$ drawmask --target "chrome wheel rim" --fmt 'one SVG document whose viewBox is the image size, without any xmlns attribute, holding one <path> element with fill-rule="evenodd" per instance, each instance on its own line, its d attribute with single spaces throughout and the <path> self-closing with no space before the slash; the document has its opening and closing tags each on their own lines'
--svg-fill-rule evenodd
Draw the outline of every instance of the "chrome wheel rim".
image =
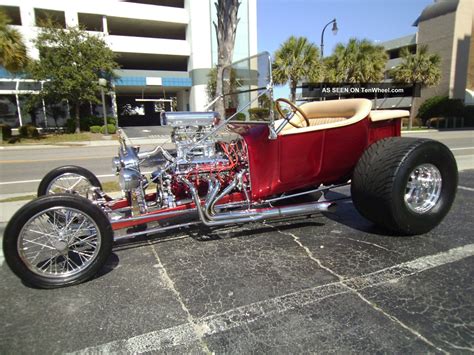
<svg viewBox="0 0 474 355">
<path fill-rule="evenodd" d="M 86 197 L 88 192 L 92 186 L 89 180 L 85 177 L 79 174 L 73 173 L 65 173 L 58 176 L 50 182 L 47 188 L 47 194 L 68 193 L 72 193 L 77 194 L 81 196 Z"/>
<path fill-rule="evenodd" d="M 65 278 L 76 275 L 91 265 L 98 256 L 101 244 L 101 236 L 98 226 L 90 216 L 76 209 L 67 207 L 54 207 L 40 212 L 29 219 L 20 232 L 17 243 L 18 252 L 22 261 L 29 270 L 38 275 L 53 278 Z"/>
<path fill-rule="evenodd" d="M 428 212 L 436 205 L 440 197 L 442 186 L 442 179 L 441 174 L 438 168 L 432 164 L 422 164 L 413 169 L 409 176 L 405 191 L 404 200 L 407 207 L 413 212 L 421 214 Z"/>
</svg>

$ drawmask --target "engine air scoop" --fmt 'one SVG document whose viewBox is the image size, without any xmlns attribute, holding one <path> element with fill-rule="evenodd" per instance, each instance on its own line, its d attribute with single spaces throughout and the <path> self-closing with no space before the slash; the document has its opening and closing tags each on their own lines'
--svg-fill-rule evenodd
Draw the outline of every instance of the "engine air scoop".
<svg viewBox="0 0 474 355">
<path fill-rule="evenodd" d="M 195 126 L 209 126 L 218 124 L 220 120 L 220 116 L 218 112 L 163 112 L 161 115 L 161 121 L 162 125 L 168 125 L 172 127 Z"/>
</svg>

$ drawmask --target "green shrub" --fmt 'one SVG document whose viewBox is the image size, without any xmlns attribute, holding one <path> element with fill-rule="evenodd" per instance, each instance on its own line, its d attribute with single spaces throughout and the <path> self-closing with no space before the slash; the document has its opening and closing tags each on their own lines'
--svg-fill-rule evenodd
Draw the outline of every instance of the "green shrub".
<svg viewBox="0 0 474 355">
<path fill-rule="evenodd" d="M 251 108 L 248 110 L 249 114 L 250 120 L 268 120 L 270 112 L 271 111 L 267 108 L 261 108 L 257 107 L 259 108 Z"/>
<path fill-rule="evenodd" d="M 102 126 L 96 125 L 92 126 L 90 126 L 90 132 L 93 133 L 100 133 L 102 128 Z"/>
<path fill-rule="evenodd" d="M 64 128 L 65 126 L 65 131 L 68 133 L 74 133 L 75 131 L 75 121 L 72 119 L 67 119 Z"/>
<path fill-rule="evenodd" d="M 417 117 L 419 117 L 422 121 L 425 124 L 428 119 L 435 117 L 462 117 L 464 114 L 464 106 L 461 100 L 454 99 L 450 99 L 446 96 L 435 96 L 430 98 L 423 102 L 418 111 Z"/>
<path fill-rule="evenodd" d="M 233 120 L 244 121 L 246 120 L 246 115 L 242 112 L 237 113 L 234 117 Z"/>
<path fill-rule="evenodd" d="M 474 105 L 466 106 L 464 108 L 464 123 L 466 127 L 474 127 Z"/>
<path fill-rule="evenodd" d="M 91 116 L 87 116 L 85 117 L 81 117 L 80 120 L 80 130 L 83 131 L 90 131 L 91 126 L 102 126 L 104 121 L 102 117 Z M 76 132 L 75 131 L 75 119 L 71 118 L 66 121 L 66 128 L 67 132 L 72 133 Z M 116 125 L 116 119 L 113 117 L 108 117 L 107 120 L 108 124 Z"/>
<path fill-rule="evenodd" d="M 74 122 L 76 122 L 74 118 L 71 118 L 66 121 L 66 131 L 69 133 L 75 133 L 76 123 Z M 90 125 L 88 119 L 89 118 L 81 118 L 80 121 L 80 130 L 83 131 L 89 131 Z"/>
<path fill-rule="evenodd" d="M 107 128 L 109 134 L 114 134 L 116 131 L 116 129 L 115 125 L 111 124 L 109 124 L 108 123 Z M 102 125 L 100 129 L 100 133 L 105 134 L 105 125 Z"/>
<path fill-rule="evenodd" d="M 0 126 L 2 137 L 3 140 L 7 140 L 11 138 L 12 136 L 12 132 L 11 127 L 5 124 L 0 124 Z"/>
<path fill-rule="evenodd" d="M 31 125 L 22 125 L 24 126 L 20 126 L 19 131 L 20 136 L 26 138 L 37 138 L 39 137 L 39 133 L 37 128 L 35 126 Z"/>
</svg>

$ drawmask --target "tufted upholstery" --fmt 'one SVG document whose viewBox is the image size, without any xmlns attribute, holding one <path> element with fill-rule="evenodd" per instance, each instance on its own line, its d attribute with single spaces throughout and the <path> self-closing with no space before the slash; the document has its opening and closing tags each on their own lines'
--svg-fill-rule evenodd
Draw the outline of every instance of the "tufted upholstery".
<svg viewBox="0 0 474 355">
<path fill-rule="evenodd" d="M 296 124 L 302 126 L 302 128 L 296 128 L 288 123 L 283 129 L 280 134 L 282 135 L 293 134 L 311 131 L 344 126 L 357 122 L 367 117 L 370 113 L 372 105 L 371 101 L 366 99 L 348 99 L 344 100 L 335 100 L 315 102 L 309 102 L 298 107 L 305 113 L 309 120 L 311 126 L 307 127 L 304 118 L 297 112 L 291 121 Z"/>
</svg>

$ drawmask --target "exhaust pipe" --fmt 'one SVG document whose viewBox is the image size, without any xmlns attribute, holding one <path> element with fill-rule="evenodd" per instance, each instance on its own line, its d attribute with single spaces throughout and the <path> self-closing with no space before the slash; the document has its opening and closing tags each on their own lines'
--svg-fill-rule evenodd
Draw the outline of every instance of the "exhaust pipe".
<svg viewBox="0 0 474 355">
<path fill-rule="evenodd" d="M 317 202 L 278 207 L 251 209 L 243 211 L 226 212 L 213 215 L 205 208 L 212 206 L 212 202 L 206 204 L 203 210 L 200 199 L 194 186 L 186 179 L 182 177 L 182 181 L 187 185 L 190 190 L 197 209 L 200 220 L 207 226 L 217 226 L 229 224 L 233 224 L 253 222 L 282 217 L 286 217 L 300 215 L 309 215 L 314 213 L 327 212 L 335 212 L 337 205 L 333 202 Z M 213 186 L 209 197 L 214 197 L 217 193 L 219 183 Z"/>
</svg>

